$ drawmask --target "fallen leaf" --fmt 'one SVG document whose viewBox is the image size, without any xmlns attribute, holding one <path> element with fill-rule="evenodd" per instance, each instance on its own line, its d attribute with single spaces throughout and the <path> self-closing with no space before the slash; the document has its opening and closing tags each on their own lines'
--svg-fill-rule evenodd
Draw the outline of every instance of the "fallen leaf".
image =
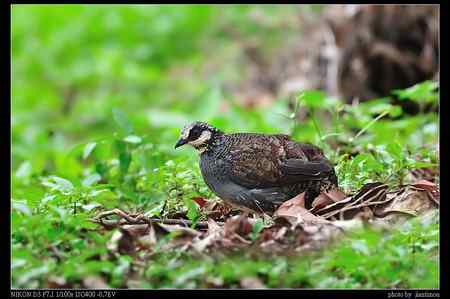
<svg viewBox="0 0 450 299">
<path fill-rule="evenodd" d="M 334 225 L 343 229 L 343 230 L 350 231 L 354 230 L 361 229 L 365 226 L 363 226 L 363 222 L 361 219 L 357 218 L 349 220 L 337 220 L 332 222 L 333 224 Z"/>
<path fill-rule="evenodd" d="M 207 221 L 208 225 L 208 232 L 207 230 L 208 235 L 211 235 L 215 233 L 220 232 L 223 230 L 223 229 L 224 228 L 217 224 L 217 222 L 210 218 L 209 217 Z"/>
<path fill-rule="evenodd" d="M 370 183 L 366 184 L 353 196 L 342 199 L 314 212 L 326 219 L 332 219 L 338 217 L 342 220 L 345 219 L 350 219 L 356 217 L 371 218 L 372 213 L 365 207 L 377 205 L 391 201 L 386 196 L 388 185 L 377 182 L 375 183 Z M 343 196 L 341 195 L 336 195 L 336 200 L 339 196 Z"/>
<path fill-rule="evenodd" d="M 412 184 L 411 185 L 411 186 L 431 192 L 436 192 L 437 190 L 437 185 L 433 183 L 426 180 L 419 180 L 419 181 Z"/>
<path fill-rule="evenodd" d="M 117 230 L 112 234 L 112 235 L 110 240 L 108 241 L 106 245 L 107 249 L 113 252 L 117 252 L 118 250 L 118 243 L 120 239 L 121 239 L 123 234 L 121 231 Z"/>
<path fill-rule="evenodd" d="M 150 249 L 157 243 L 157 239 L 154 227 L 152 226 L 151 226 L 149 231 L 148 234 L 145 235 L 137 239 L 137 243 L 141 248 Z"/>
<path fill-rule="evenodd" d="M 201 209 L 208 217 L 209 218 L 219 219 L 224 218 L 229 215 L 233 211 L 233 207 L 221 201 L 211 200 L 205 203 L 205 204 Z"/>
<path fill-rule="evenodd" d="M 338 188 L 335 188 L 331 190 L 324 193 L 326 194 L 335 202 L 341 201 L 343 199 L 347 197 L 347 196 L 342 190 Z"/>
<path fill-rule="evenodd" d="M 192 200 L 197 203 L 200 208 L 201 208 L 208 202 L 205 198 L 201 197 L 193 197 Z"/>
<path fill-rule="evenodd" d="M 212 277 L 208 276 L 206 279 L 206 283 L 210 286 L 209 287 L 215 288 L 222 287 L 224 286 L 224 282 L 223 278 L 219 277 Z"/>
<path fill-rule="evenodd" d="M 203 252 L 205 249 L 209 247 L 217 241 L 223 238 L 224 231 L 222 227 L 217 224 L 213 219 L 209 218 L 208 221 L 208 229 L 207 234 L 205 238 L 201 239 L 199 237 L 193 240 L 193 242 L 192 247 L 199 252 Z"/>
<path fill-rule="evenodd" d="M 201 235 L 201 233 L 191 228 L 178 225 L 159 224 L 159 226 L 169 232 L 173 232 L 178 233 L 177 236 L 188 236 L 195 237 L 199 235 Z"/>
<path fill-rule="evenodd" d="M 48 277 L 47 286 L 49 288 L 70 288 L 70 284 L 67 283 L 66 279 L 62 276 L 53 276 L 55 275 Z"/>
<path fill-rule="evenodd" d="M 127 231 L 126 230 L 122 230 L 122 235 L 118 242 L 118 252 L 121 254 L 132 254 L 134 253 L 136 248 L 134 242 L 135 238 Z"/>
<path fill-rule="evenodd" d="M 439 193 L 435 194 L 431 193 L 432 192 L 427 192 L 427 194 L 428 198 L 438 206 L 440 205 L 440 201 L 439 200 L 440 198 Z"/>
<path fill-rule="evenodd" d="M 353 196 L 353 198 L 358 199 L 362 197 L 370 197 L 377 193 L 379 190 L 383 189 L 387 189 L 388 187 L 387 185 L 380 182 L 375 182 L 371 183 L 368 183 L 363 186 L 356 195 Z"/>
<path fill-rule="evenodd" d="M 323 192 L 319 194 L 319 196 L 315 198 L 312 204 L 312 208 L 311 211 L 315 211 L 322 208 L 327 206 L 328 205 L 338 202 L 346 198 L 347 197 L 345 193 L 341 190 L 337 188 L 336 188 L 327 192 Z"/>
<path fill-rule="evenodd" d="M 249 220 L 247 215 L 244 212 L 240 215 L 234 216 L 230 218 L 225 222 L 224 227 L 224 233 L 225 237 L 229 237 L 233 235 L 233 234 L 237 234 L 243 237 L 247 236 L 251 231 L 252 233 L 252 225 Z"/>
<path fill-rule="evenodd" d="M 424 191 L 416 190 L 412 188 L 408 188 L 402 193 L 396 197 L 387 205 L 381 208 L 374 209 L 376 217 L 384 217 L 389 216 L 392 218 L 399 214 L 414 216 L 421 214 L 433 208 L 433 202 L 429 200 L 428 195 L 428 191 Z"/>
<path fill-rule="evenodd" d="M 275 241 L 276 240 L 279 240 L 283 238 L 288 230 L 287 227 L 283 227 L 279 229 L 274 236 Z"/>
<path fill-rule="evenodd" d="M 147 234 L 150 228 L 151 227 L 147 224 L 134 224 L 130 225 L 122 225 L 122 227 L 121 228 L 129 233 L 131 237 L 136 238 L 143 235 Z"/>
<path fill-rule="evenodd" d="M 304 206 L 304 197 L 305 193 L 301 193 L 295 197 L 285 202 L 275 211 L 274 216 L 276 218 L 283 218 L 289 222 L 290 224 L 294 226 L 300 223 L 328 223 L 328 221 L 320 217 L 314 215 L 307 210 Z"/>
<path fill-rule="evenodd" d="M 330 204 L 334 203 L 334 201 L 326 194 L 322 192 L 316 197 L 312 203 L 312 206 L 311 211 L 315 211 L 324 207 L 325 207 Z"/>
<path fill-rule="evenodd" d="M 118 252 L 122 254 L 130 254 L 134 252 L 135 250 L 134 239 L 128 231 L 121 228 L 118 229 L 120 230 L 115 231 L 112 236 L 110 240 L 107 244 L 107 249 L 114 252 Z"/>
<path fill-rule="evenodd" d="M 259 278 L 255 277 L 245 277 L 241 279 L 240 283 L 242 288 L 249 289 L 263 289 L 267 288 L 261 281 Z"/>
<path fill-rule="evenodd" d="M 98 276 L 88 276 L 83 279 L 83 284 L 85 288 L 92 289 L 108 289 L 109 287 L 104 280 L 104 279 Z"/>
<path fill-rule="evenodd" d="M 411 187 L 421 190 L 427 191 L 427 195 L 429 199 L 437 205 L 439 206 L 440 193 L 436 184 L 426 180 L 419 180 L 418 182 L 411 184 Z"/>
</svg>

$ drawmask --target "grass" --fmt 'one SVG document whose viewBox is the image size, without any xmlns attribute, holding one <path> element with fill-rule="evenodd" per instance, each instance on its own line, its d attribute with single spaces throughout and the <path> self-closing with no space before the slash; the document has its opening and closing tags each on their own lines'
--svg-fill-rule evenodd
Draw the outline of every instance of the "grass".
<svg viewBox="0 0 450 299">
<path fill-rule="evenodd" d="M 200 176 L 197 156 L 192 150 L 173 150 L 181 127 L 191 120 L 207 121 L 225 131 L 246 131 L 290 134 L 295 140 L 319 144 L 336 164 L 340 185 L 348 192 L 354 192 L 367 182 L 380 181 L 393 185 L 404 182 L 411 170 L 437 165 L 437 113 L 425 112 L 414 116 L 406 115 L 388 99 L 391 95 L 354 106 L 345 104 L 319 91 L 298 91 L 297 110 L 306 110 L 311 117 L 301 122 L 297 122 L 286 98 L 281 98 L 268 107 L 245 108 L 239 105 L 223 87 L 223 83 L 239 79 L 241 43 L 224 30 L 232 24 L 242 29 L 243 38 L 252 38 L 268 55 L 293 32 L 277 26 L 267 28 L 252 16 L 260 14 L 274 23 L 291 18 L 307 6 L 281 7 L 233 6 L 224 11 L 220 6 L 149 6 L 105 7 L 28 5 L 12 7 L 12 68 L 11 263 L 13 287 L 46 287 L 59 276 L 70 287 L 81 286 L 83 278 L 94 275 L 102 277 L 110 287 L 137 286 L 147 288 L 176 287 L 204 287 L 215 284 L 236 288 L 244 276 L 258 276 L 268 287 L 310 287 L 329 288 L 438 287 L 437 248 L 439 224 L 420 225 L 416 223 L 389 233 L 367 229 L 350 236 L 327 250 L 305 257 L 235 255 L 200 258 L 181 252 L 157 252 L 150 261 L 144 257 L 112 254 L 107 248 L 113 232 L 101 230 L 88 219 L 100 210 L 118 208 L 160 217 L 183 211 L 193 222 L 204 218 L 193 201 L 193 197 L 213 198 Z M 405 90 L 393 91 L 400 99 L 438 106 L 437 83 L 427 81 Z M 205 70 L 214 67 L 214 77 Z"/>
<path fill-rule="evenodd" d="M 67 282 L 79 287 L 81 277 L 95 274 L 106 276 L 111 287 L 167 288 L 225 287 L 230 288 L 239 287 L 242 279 L 248 277 L 256 277 L 269 287 L 282 288 L 438 288 L 439 274 L 437 266 L 439 258 L 439 225 L 436 220 L 427 222 L 414 219 L 388 233 L 370 228 L 354 232 L 331 245 L 327 250 L 299 256 L 268 256 L 249 251 L 226 255 L 215 254 L 199 259 L 195 254 L 178 251 L 170 252 L 157 252 L 142 265 L 135 260 L 146 261 L 144 257 L 133 257 L 125 255 L 110 257 L 107 251 L 107 239 L 99 236 L 87 227 L 80 233 L 80 223 L 69 222 L 60 224 L 60 229 L 45 227 L 35 227 L 35 237 L 42 237 L 46 233 L 49 243 L 39 244 L 22 236 L 22 244 L 13 246 L 13 281 L 16 287 L 46 286 L 46 280 L 50 277 L 64 277 Z M 60 266 L 52 257 L 53 253 L 49 251 L 47 255 L 33 251 L 33 247 L 51 246 L 51 242 L 57 242 L 56 247 L 70 249 L 59 253 L 64 261 Z M 23 227 L 32 227 L 33 218 L 21 217 L 14 223 Z M 19 232 L 15 238 L 21 238 Z"/>
<path fill-rule="evenodd" d="M 419 223 L 408 224 L 412 226 L 406 230 L 398 229 L 388 235 L 370 229 L 356 232 L 324 252 L 303 256 L 284 257 L 276 256 L 269 259 L 265 256 L 252 257 L 250 254 L 240 253 L 228 259 L 220 259 L 198 260 L 191 256 L 182 255 L 178 256 L 162 254 L 155 259 L 162 263 L 151 263 L 144 272 L 147 280 L 141 287 L 167 287 L 171 288 L 184 287 L 190 288 L 201 287 L 208 287 L 208 282 L 223 282 L 224 286 L 233 288 L 239 286 L 241 279 L 248 277 L 258 277 L 267 287 L 280 288 L 416 288 L 437 288 L 438 276 L 436 265 L 438 258 L 438 243 L 439 227 L 435 223 L 422 227 Z M 165 268 L 158 265 L 169 265 Z"/>
</svg>

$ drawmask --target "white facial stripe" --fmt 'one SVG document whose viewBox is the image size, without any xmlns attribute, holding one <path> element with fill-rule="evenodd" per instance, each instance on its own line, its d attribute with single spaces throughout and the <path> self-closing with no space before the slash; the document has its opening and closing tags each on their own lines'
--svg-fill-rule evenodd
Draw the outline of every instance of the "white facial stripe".
<svg viewBox="0 0 450 299">
<path fill-rule="evenodd" d="M 201 133 L 201 135 L 196 140 L 188 142 L 190 144 L 194 146 L 194 147 L 198 147 L 202 145 L 206 142 L 211 138 L 211 132 L 208 130 L 206 130 Z"/>
<path fill-rule="evenodd" d="M 188 125 L 184 127 L 181 133 L 181 138 L 186 140 L 189 136 L 190 131 L 192 128 L 193 127 L 192 124 L 190 125 Z"/>
</svg>

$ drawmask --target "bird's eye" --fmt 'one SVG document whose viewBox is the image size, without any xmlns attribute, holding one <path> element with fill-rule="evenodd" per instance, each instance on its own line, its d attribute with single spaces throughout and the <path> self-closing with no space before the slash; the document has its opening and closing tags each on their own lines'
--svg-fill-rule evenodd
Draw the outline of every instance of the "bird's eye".
<svg viewBox="0 0 450 299">
<path fill-rule="evenodd" d="M 201 135 L 202 129 L 197 127 L 195 127 L 191 129 L 189 133 L 189 139 L 191 140 L 195 140 Z"/>
</svg>

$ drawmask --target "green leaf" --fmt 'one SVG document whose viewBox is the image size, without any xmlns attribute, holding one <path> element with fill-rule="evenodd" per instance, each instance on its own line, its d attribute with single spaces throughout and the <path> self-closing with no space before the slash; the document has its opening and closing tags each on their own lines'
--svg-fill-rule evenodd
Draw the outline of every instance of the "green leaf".
<svg viewBox="0 0 450 299">
<path fill-rule="evenodd" d="M 49 187 L 51 187 L 61 191 L 69 191 L 74 189 L 74 187 L 72 183 L 68 180 L 55 176 L 50 176 L 49 179 L 52 180 L 53 180 L 53 182 L 47 181 L 43 183 L 45 185 Z"/>
<path fill-rule="evenodd" d="M 262 219 L 258 219 L 255 223 L 252 228 L 252 233 L 251 231 L 250 237 L 252 240 L 256 240 L 258 238 L 259 234 L 263 229 L 264 227 L 264 223 Z"/>
<path fill-rule="evenodd" d="M 362 153 L 360 154 L 359 154 L 352 160 L 351 165 L 354 170 L 361 171 L 379 171 L 383 170 L 383 165 L 374 158 L 371 154 Z"/>
<path fill-rule="evenodd" d="M 433 81 L 425 81 L 403 90 L 396 90 L 392 92 L 397 95 L 402 100 L 410 99 L 419 102 L 421 101 L 426 102 L 437 102 L 438 96 L 436 90 L 438 87 L 438 83 Z"/>
<path fill-rule="evenodd" d="M 310 107 L 319 108 L 324 106 L 325 98 L 325 94 L 321 91 L 313 90 L 309 90 L 311 91 L 305 91 L 301 93 L 298 97 L 298 100 L 303 102 L 306 106 Z"/>
<path fill-rule="evenodd" d="M 399 106 L 393 106 L 389 112 L 390 117 L 393 117 L 394 118 L 399 116 L 403 114 L 403 111 L 401 107 Z"/>
<path fill-rule="evenodd" d="M 100 206 L 102 205 L 96 202 L 92 202 L 94 203 L 85 204 L 87 205 L 82 205 L 82 208 L 86 211 L 90 211 L 98 207 L 102 207 Z"/>
<path fill-rule="evenodd" d="M 410 166 L 408 167 L 413 168 L 424 168 L 435 167 L 438 165 L 435 163 L 428 162 L 422 161 L 413 161 L 407 164 Z"/>
<path fill-rule="evenodd" d="M 118 150 L 119 158 L 118 156 L 120 170 L 122 175 L 124 175 L 128 172 L 129 166 L 130 166 L 132 157 L 127 146 L 127 143 L 124 142 L 119 140 L 116 140 L 115 145 L 117 152 Z"/>
<path fill-rule="evenodd" d="M 83 180 L 82 183 L 83 186 L 88 187 L 100 181 L 101 180 L 101 176 L 97 173 L 94 173 L 90 175 Z"/>
<path fill-rule="evenodd" d="M 142 142 L 142 138 L 138 136 L 134 135 L 130 135 L 126 137 L 123 140 L 126 142 L 130 143 L 137 144 Z"/>
<path fill-rule="evenodd" d="M 394 157 L 399 160 L 401 160 L 403 157 L 403 150 L 401 146 L 397 143 L 389 143 L 386 147 L 386 151 Z"/>
<path fill-rule="evenodd" d="M 31 216 L 31 210 L 28 206 L 26 202 L 13 201 L 12 204 L 12 209 L 16 210 L 28 216 Z"/>
<path fill-rule="evenodd" d="M 18 277 L 18 279 L 17 283 L 20 285 L 24 285 L 30 281 L 31 280 L 36 278 L 41 277 L 45 274 L 49 272 L 49 268 L 47 264 L 44 264 L 43 266 L 35 268 L 30 269 L 25 273 L 23 273 L 23 275 Z"/>
<path fill-rule="evenodd" d="M 25 259 L 13 258 L 12 261 L 11 265 L 11 269 L 19 268 L 25 266 L 27 262 L 26 261 Z"/>
<path fill-rule="evenodd" d="M 364 254 L 368 256 L 370 254 L 369 249 L 365 241 L 363 240 L 354 240 L 351 245 L 354 250 Z"/>
<path fill-rule="evenodd" d="M 132 125 L 125 113 L 121 111 L 121 110 L 117 108 L 113 108 L 112 111 L 114 120 L 121 130 L 126 134 L 131 134 L 133 130 Z"/>
<path fill-rule="evenodd" d="M 184 201 L 185 205 L 187 208 L 188 209 L 187 216 L 193 223 L 194 224 L 199 219 L 200 215 L 200 213 L 197 206 L 192 199 L 185 199 Z"/>
<path fill-rule="evenodd" d="M 29 177 L 31 173 L 32 167 L 31 168 L 31 164 L 29 161 L 25 161 L 21 163 L 17 170 L 15 174 L 16 177 L 21 178 Z"/>
<path fill-rule="evenodd" d="M 83 150 L 83 154 L 82 156 L 83 160 L 87 159 L 88 157 L 92 152 L 96 146 L 98 144 L 95 142 L 90 142 L 92 143 L 87 143 Z"/>
</svg>

